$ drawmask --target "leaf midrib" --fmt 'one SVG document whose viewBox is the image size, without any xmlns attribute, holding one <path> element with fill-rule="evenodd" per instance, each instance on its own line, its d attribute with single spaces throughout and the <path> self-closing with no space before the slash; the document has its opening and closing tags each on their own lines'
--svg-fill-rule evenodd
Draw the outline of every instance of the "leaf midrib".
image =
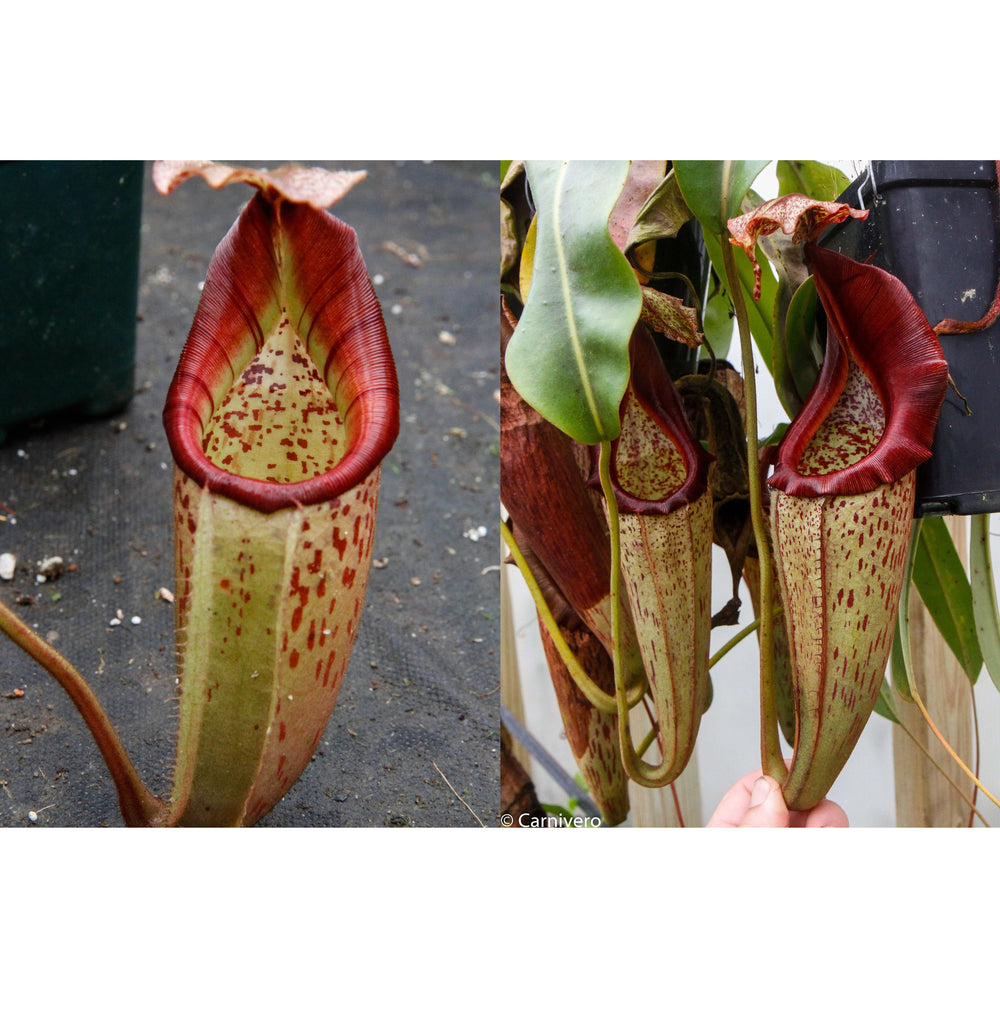
<svg viewBox="0 0 1000 1013">
<path fill-rule="evenodd" d="M 561 288 L 571 347 L 580 378 L 587 406 L 596 429 L 602 440 L 607 438 L 601 422 L 595 395 L 587 374 L 582 346 L 572 305 L 572 297 L 567 259 L 563 241 L 561 221 L 561 206 L 565 177 L 570 163 L 564 162 L 561 167 L 557 179 L 553 204 L 553 239 L 557 257 Z"/>
</svg>

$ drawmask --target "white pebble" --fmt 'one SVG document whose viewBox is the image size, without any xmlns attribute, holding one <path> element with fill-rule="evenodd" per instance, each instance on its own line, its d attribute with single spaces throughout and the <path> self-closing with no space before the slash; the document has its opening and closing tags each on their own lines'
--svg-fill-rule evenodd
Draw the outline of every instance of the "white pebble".
<svg viewBox="0 0 1000 1013">
<path fill-rule="evenodd" d="M 130 621 L 132 625 L 139 625 L 142 621 L 140 616 L 134 615 L 136 616 L 132 616 Z"/>
<path fill-rule="evenodd" d="M 16 568 L 16 557 L 10 553 L 4 553 L 0 555 L 0 579 L 7 580 L 13 579 Z"/>
</svg>

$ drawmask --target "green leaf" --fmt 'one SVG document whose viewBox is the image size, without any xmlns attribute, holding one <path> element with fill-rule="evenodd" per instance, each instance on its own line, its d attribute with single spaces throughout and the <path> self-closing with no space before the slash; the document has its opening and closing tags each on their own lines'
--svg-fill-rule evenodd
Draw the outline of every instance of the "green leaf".
<svg viewBox="0 0 1000 1013">
<path fill-rule="evenodd" d="M 726 273 L 722 258 L 721 242 L 729 242 L 728 220 L 742 213 L 741 204 L 755 178 L 769 162 L 763 161 L 674 161 L 673 170 L 687 205 L 703 226 L 705 244 L 714 269 L 720 279 L 725 279 Z M 756 302 L 752 297 L 754 286 L 753 267 L 748 257 L 742 255 L 736 256 L 736 264 L 744 294 L 752 336 L 768 369 L 772 368 L 773 319 L 777 282 L 769 269 L 762 270 L 761 298 Z"/>
<path fill-rule="evenodd" d="M 835 201 L 849 184 L 850 180 L 836 167 L 817 161 L 801 161 L 779 160 L 776 164 L 776 172 L 779 184 L 779 197 L 791 193 L 800 193 L 818 200 Z"/>
<path fill-rule="evenodd" d="M 913 581 L 925 606 L 946 643 L 961 665 L 971 682 L 975 682 L 983 664 L 983 657 L 977 634 L 970 583 L 944 520 L 940 517 L 929 517 L 923 522 L 913 561 Z"/>
<path fill-rule="evenodd" d="M 874 706 L 874 711 L 881 716 L 895 723 L 901 723 L 896 711 L 891 687 L 888 680 L 884 678 Z"/>
<path fill-rule="evenodd" d="M 728 220 L 739 215 L 741 202 L 754 180 L 768 163 L 768 160 L 750 161 L 721 160 L 717 161 L 674 161 L 674 169 L 686 202 L 694 215 L 699 219 L 706 231 L 718 237 L 726 234 Z"/>
<path fill-rule="evenodd" d="M 671 171 L 664 178 L 637 213 L 629 234 L 626 252 L 647 242 L 676 236 L 679 230 L 692 217 L 692 212 L 685 202 L 677 181 L 676 173 Z"/>
<path fill-rule="evenodd" d="M 904 612 L 901 604 L 891 651 L 890 670 L 892 684 L 898 694 L 909 703 L 913 703 L 912 696 L 909 689 L 909 677 L 907 667 L 907 660 L 909 652 L 908 618 Z"/>
<path fill-rule="evenodd" d="M 640 287 L 626 259 L 609 236 L 607 221 L 625 182 L 629 162 L 554 162 L 527 162 L 525 166 L 536 210 L 537 233 L 530 287 L 518 325 L 506 351 L 506 367 L 513 386 L 532 407 L 578 443 L 594 444 L 617 437 L 620 428 L 618 411 L 629 377 L 628 342 L 642 306 Z"/>
<path fill-rule="evenodd" d="M 924 520 L 918 517 L 914 522 L 911 534 L 911 542 L 904 574 L 895 635 L 891 653 L 891 676 L 894 689 L 907 702 L 914 703 L 910 687 L 910 674 L 912 670 L 909 640 L 909 605 L 915 556 Z"/>
<path fill-rule="evenodd" d="M 822 362 L 822 356 L 816 334 L 816 317 L 817 297 L 814 283 L 810 276 L 795 292 L 790 302 L 786 317 L 783 336 L 776 334 L 774 339 L 773 372 L 777 394 L 789 417 L 794 418 L 805 402 L 817 378 Z"/>
<path fill-rule="evenodd" d="M 727 357 L 732 343 L 734 328 L 734 316 L 732 304 L 724 287 L 720 286 L 708 299 L 703 316 L 703 326 L 705 339 L 716 357 L 722 359 Z"/>
<path fill-rule="evenodd" d="M 995 581 L 992 567 L 989 525 L 991 514 L 981 514 L 971 517 L 970 560 L 970 581 L 974 616 L 980 645 L 987 670 L 995 686 L 1000 690 L 1000 613 L 998 609 Z"/>
</svg>

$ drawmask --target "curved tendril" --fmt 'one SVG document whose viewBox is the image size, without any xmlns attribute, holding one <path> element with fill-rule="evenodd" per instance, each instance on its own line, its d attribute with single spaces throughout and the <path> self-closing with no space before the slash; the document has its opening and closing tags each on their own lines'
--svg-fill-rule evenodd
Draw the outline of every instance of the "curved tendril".
<svg viewBox="0 0 1000 1013">
<path fill-rule="evenodd" d="M 636 751 L 639 757 L 643 757 L 648 750 L 657 740 L 658 731 L 655 725 L 646 734 Z"/>
<path fill-rule="evenodd" d="M 727 642 L 714 654 L 709 658 L 709 670 L 713 667 L 720 661 L 734 648 L 752 633 L 760 627 L 760 619 L 755 619 L 746 627 L 734 636 Z M 775 617 L 782 612 L 779 608 L 774 611 Z"/>
<path fill-rule="evenodd" d="M 604 714 L 615 714 L 617 710 L 616 700 L 597 686 L 581 666 L 566 642 L 537 582 L 507 525 L 500 524 L 502 537 L 530 592 L 540 618 L 577 686 L 595 708 Z M 641 686 L 633 690 L 633 695 L 626 700 L 629 708 L 638 704 L 646 688 Z"/>
</svg>

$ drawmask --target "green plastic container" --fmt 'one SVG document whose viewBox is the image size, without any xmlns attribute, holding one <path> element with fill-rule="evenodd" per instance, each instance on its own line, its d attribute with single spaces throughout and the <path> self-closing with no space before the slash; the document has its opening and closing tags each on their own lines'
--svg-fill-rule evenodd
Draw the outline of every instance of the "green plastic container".
<svg viewBox="0 0 1000 1013">
<path fill-rule="evenodd" d="M 143 174 L 143 162 L 0 162 L 0 443 L 10 426 L 55 414 L 85 417 L 104 415 L 125 407 L 134 391 L 136 317 Z"/>
</svg>

